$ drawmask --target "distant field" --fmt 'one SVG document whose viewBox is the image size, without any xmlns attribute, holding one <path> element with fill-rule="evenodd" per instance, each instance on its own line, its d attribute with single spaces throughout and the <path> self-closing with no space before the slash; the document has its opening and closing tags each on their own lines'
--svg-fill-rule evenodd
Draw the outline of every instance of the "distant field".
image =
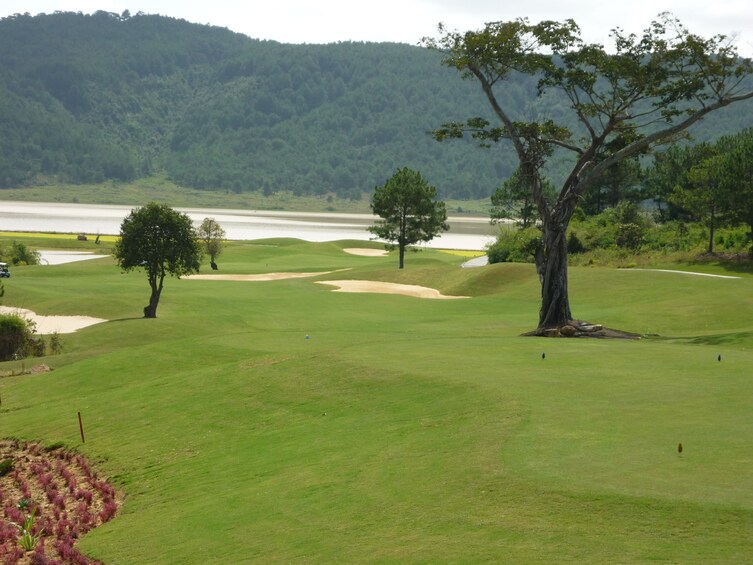
<svg viewBox="0 0 753 565">
<path fill-rule="evenodd" d="M 23 238 L 46 239 L 61 240 L 68 241 L 77 240 L 77 234 L 48 233 L 40 232 L 20 232 L 0 231 L 0 238 Z M 100 235 L 99 237 L 101 242 L 113 243 L 118 240 L 118 236 L 112 235 Z M 96 238 L 98 234 L 88 234 L 87 242 L 89 239 L 93 242 Z"/>
<path fill-rule="evenodd" d="M 223 190 L 199 190 L 179 186 L 162 176 L 154 176 L 129 183 L 108 182 L 91 185 L 71 185 L 65 184 L 3 189 L 0 193 L 0 200 L 94 204 L 143 205 L 151 201 L 166 203 L 174 207 L 220 208 L 320 212 L 357 213 L 371 213 L 369 198 L 365 193 L 360 200 L 341 199 L 333 195 L 315 196 L 296 196 L 291 192 L 282 191 L 266 196 L 260 192 L 235 192 Z M 453 215 L 465 213 L 488 216 L 490 204 L 488 199 L 470 201 L 446 200 L 448 214 Z"/>
<path fill-rule="evenodd" d="M 220 258 L 221 273 L 339 272 L 319 277 L 263 282 L 167 280 L 156 321 L 139 317 L 149 292 L 144 273 L 122 274 L 111 259 L 56 266 L 17 267 L 5 284 L 3 303 L 50 314 L 80 314 L 112 320 L 63 337 L 64 353 L 40 360 L 55 369 L 48 374 L 0 379 L 1 436 L 65 443 L 90 457 L 126 496 L 120 515 L 82 540 L 79 548 L 105 563 L 439 563 L 742 563 L 751 560 L 753 520 L 753 419 L 753 275 L 729 279 L 588 267 L 570 269 L 571 301 L 576 317 L 652 336 L 638 341 L 564 340 L 519 337 L 535 325 L 539 303 L 538 281 L 533 265 L 505 264 L 461 270 L 467 257 L 430 250 L 408 255 L 404 271 L 396 269 L 396 256 L 364 257 L 342 252 L 354 242 L 316 243 L 279 239 L 233 243 Z M 382 281 L 425 286 L 471 299 L 442 301 L 376 294 L 343 294 L 314 282 L 334 278 Z M 80 410 L 87 429 L 86 444 L 81 445 L 76 414 Z M 0 363 L 0 372 L 21 366 L 17 363 Z"/>
</svg>

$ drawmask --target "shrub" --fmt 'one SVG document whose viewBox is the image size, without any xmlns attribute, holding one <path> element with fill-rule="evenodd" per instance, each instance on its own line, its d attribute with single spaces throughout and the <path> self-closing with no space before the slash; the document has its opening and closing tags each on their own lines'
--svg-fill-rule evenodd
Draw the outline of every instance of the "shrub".
<svg viewBox="0 0 753 565">
<path fill-rule="evenodd" d="M 613 208 L 612 212 L 614 219 L 617 224 L 630 224 L 643 225 L 646 220 L 642 215 L 637 205 L 629 201 L 622 200 Z"/>
<path fill-rule="evenodd" d="M 56 355 L 60 354 L 62 351 L 62 341 L 59 332 L 53 332 L 49 338 L 49 349 L 51 354 Z"/>
<path fill-rule="evenodd" d="M 31 333 L 27 338 L 23 348 L 19 353 L 19 357 L 23 358 L 30 357 L 40 357 L 45 355 L 46 349 L 45 341 L 40 337 L 36 337 Z"/>
<path fill-rule="evenodd" d="M 32 356 L 43 356 L 45 353 L 45 344 L 43 339 L 34 335 L 36 327 L 34 323 L 16 314 L 0 315 L 0 361 L 4 361 Z"/>
<path fill-rule="evenodd" d="M 40 263 L 40 256 L 39 252 L 30 249 L 23 243 L 14 241 L 12 245 L 13 251 L 13 255 L 12 260 L 14 264 L 19 265 L 17 264 L 36 265 Z"/>
<path fill-rule="evenodd" d="M 569 254 L 583 253 L 586 249 L 585 247 L 574 231 L 570 231 L 567 240 L 567 249 Z"/>
<path fill-rule="evenodd" d="M 13 359 L 19 354 L 28 336 L 31 332 L 28 321 L 16 314 L 10 314 L 6 315 L 0 315 L 0 361 L 5 361 Z"/>
<path fill-rule="evenodd" d="M 641 246 L 644 235 L 644 231 L 643 227 L 635 223 L 622 223 L 617 226 L 617 234 L 615 240 L 615 242 L 618 247 L 625 248 L 632 250 L 636 250 Z"/>
<path fill-rule="evenodd" d="M 733 230 L 728 230 L 724 233 L 717 232 L 715 239 L 715 243 L 720 246 L 729 251 L 742 251 L 750 244 L 750 236 L 745 229 L 737 229 Z"/>
<path fill-rule="evenodd" d="M 4 476 L 8 474 L 12 471 L 14 467 L 14 463 L 12 459 L 4 459 L 0 464 L 0 477 Z"/>
<path fill-rule="evenodd" d="M 487 249 L 487 254 L 488 260 L 490 264 L 505 262 L 508 262 L 510 255 L 510 250 L 508 246 L 498 241 L 491 245 Z"/>
<path fill-rule="evenodd" d="M 22 242 L 13 241 L 9 244 L 0 246 L 0 260 L 16 265 L 35 265 L 40 263 L 40 256 L 39 252 L 30 249 Z"/>
<path fill-rule="evenodd" d="M 501 231 L 495 242 L 487 248 L 487 255 L 489 259 L 489 263 L 510 262 L 534 262 L 536 254 L 541 248 L 543 244 L 541 232 L 536 228 L 527 228 L 520 230 L 507 230 Z"/>
</svg>

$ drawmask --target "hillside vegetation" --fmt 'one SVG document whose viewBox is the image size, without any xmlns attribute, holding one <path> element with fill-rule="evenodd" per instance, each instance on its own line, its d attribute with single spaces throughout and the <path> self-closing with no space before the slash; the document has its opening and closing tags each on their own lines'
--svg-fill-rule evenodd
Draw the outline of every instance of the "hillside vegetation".
<svg viewBox="0 0 753 565">
<path fill-rule="evenodd" d="M 358 198 L 388 177 L 399 165 L 425 170 L 444 194 L 488 195 L 501 175 L 507 173 L 470 144 L 439 145 L 427 133 L 457 107 L 481 106 L 480 93 L 440 65 L 437 54 L 409 45 L 344 43 L 328 45 L 288 45 L 251 39 L 227 30 L 154 15 L 119 16 L 100 11 L 92 16 L 72 13 L 11 17 L 0 20 L 0 82 L 1 128 L 0 185 L 6 187 L 43 183 L 50 180 L 83 183 L 132 180 L 164 169 L 175 182 L 194 188 L 276 192 L 284 189 L 299 194 L 337 193 Z"/>
<path fill-rule="evenodd" d="M 88 184 L 106 181 L 131 181 L 163 172 L 181 186 L 238 193 L 256 191 L 268 195 L 284 190 L 300 196 L 330 194 L 357 199 L 385 181 L 399 166 L 421 171 L 443 198 L 468 199 L 487 198 L 513 170 L 512 154 L 498 148 L 483 151 L 470 142 L 436 143 L 427 132 L 445 121 L 486 114 L 486 104 L 478 87 L 444 66 L 438 53 L 406 44 L 342 43 L 323 45 L 292 45 L 252 39 L 228 30 L 155 15 L 99 12 L 92 15 L 64 12 L 47 15 L 14 15 L 0 21 L 0 188 L 63 183 Z M 507 86 L 504 93 L 521 115 L 563 115 L 566 102 L 551 97 L 535 103 L 531 81 L 522 79 Z M 734 112 L 720 112 L 693 133 L 702 140 L 733 132 L 753 123 L 753 104 L 736 105 Z M 555 161 L 549 173 L 556 178 L 559 166 Z"/>
</svg>

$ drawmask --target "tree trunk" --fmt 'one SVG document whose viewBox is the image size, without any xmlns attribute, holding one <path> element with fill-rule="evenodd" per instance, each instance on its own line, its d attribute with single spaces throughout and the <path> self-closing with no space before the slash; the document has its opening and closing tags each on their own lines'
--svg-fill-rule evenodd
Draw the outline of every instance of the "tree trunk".
<svg viewBox="0 0 753 565">
<path fill-rule="evenodd" d="M 151 292 L 149 304 L 143 308 L 144 318 L 156 318 L 157 309 L 163 285 L 163 281 L 164 277 L 161 277 L 158 285 L 156 281 L 150 281 Z"/>
<path fill-rule="evenodd" d="M 542 302 L 539 319 L 538 330 L 559 327 L 567 324 L 572 320 L 572 316 L 569 304 L 568 287 L 567 258 L 566 229 L 553 229 L 549 226 L 544 227 L 544 241 L 543 260 L 539 266 L 542 290 Z"/>
<path fill-rule="evenodd" d="M 160 296 L 160 292 L 153 291 L 150 297 L 149 303 L 144 309 L 144 318 L 157 318 L 156 313 L 159 300 Z"/>
<path fill-rule="evenodd" d="M 401 214 L 400 220 L 399 235 L 398 243 L 399 253 L 399 269 L 404 269 L 404 258 L 406 243 L 407 221 L 407 213 L 405 208 L 403 207 Z"/>
<path fill-rule="evenodd" d="M 713 255 L 714 247 L 715 223 L 715 209 L 713 205 L 712 205 L 710 217 L 710 224 L 709 226 L 710 230 L 710 234 L 708 248 L 708 253 Z"/>
</svg>

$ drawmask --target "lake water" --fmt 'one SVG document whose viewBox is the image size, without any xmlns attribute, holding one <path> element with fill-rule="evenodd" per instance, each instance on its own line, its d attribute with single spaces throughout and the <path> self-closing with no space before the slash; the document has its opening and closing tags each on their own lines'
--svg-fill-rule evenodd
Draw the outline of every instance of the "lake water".
<svg viewBox="0 0 753 565">
<path fill-rule="evenodd" d="M 251 240 L 268 238 L 289 237 L 314 242 L 321 242 L 349 239 L 367 241 L 373 237 L 366 229 L 378 218 L 367 214 L 316 213 L 223 209 L 176 208 L 187 215 L 198 226 L 205 217 L 213 217 L 222 227 L 230 240 Z M 101 234 L 119 234 L 121 222 L 132 210 L 132 206 L 0 201 L 0 231 L 14 231 Z M 490 225 L 488 218 L 474 217 L 449 217 L 450 230 L 428 243 L 426 247 L 468 250 L 480 250 L 493 240 L 498 228 Z"/>
</svg>

